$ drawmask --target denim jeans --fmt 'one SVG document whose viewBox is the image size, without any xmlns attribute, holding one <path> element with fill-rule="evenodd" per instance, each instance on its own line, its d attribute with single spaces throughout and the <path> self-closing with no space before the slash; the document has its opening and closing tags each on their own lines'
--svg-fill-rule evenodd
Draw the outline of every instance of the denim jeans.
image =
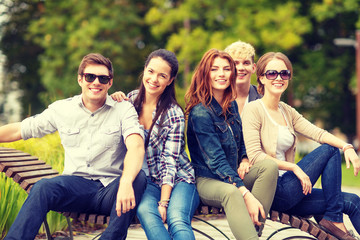
<svg viewBox="0 0 360 240">
<path fill-rule="evenodd" d="M 107 186 L 105 188 L 100 181 L 95 181 L 76 176 L 58 176 L 50 179 L 43 179 L 39 181 L 34 185 L 11 227 L 9 232 L 5 238 L 7 240 L 33 240 L 37 234 L 39 229 L 49 210 L 64 212 L 87 212 L 110 215 L 110 222 L 100 239 L 125 239 L 127 235 L 127 229 L 136 213 L 136 208 L 118 217 L 116 213 L 116 200 L 120 177 L 117 178 Z M 138 205 L 146 185 L 146 178 L 144 172 L 140 171 L 133 183 L 134 193 L 135 193 L 136 205 Z"/>
<path fill-rule="evenodd" d="M 325 144 L 319 147 L 304 157 L 297 165 L 309 176 L 313 186 L 321 175 L 321 181 L 322 189 L 313 188 L 311 194 L 305 195 L 302 192 L 302 187 L 300 182 L 293 172 L 289 171 L 278 179 L 277 189 L 271 209 L 298 215 L 324 215 L 325 219 L 336 222 L 343 222 L 343 213 L 348 214 L 357 232 L 360 233 L 360 197 L 354 194 L 341 192 L 341 157 L 338 149 L 329 145 Z"/>
<path fill-rule="evenodd" d="M 154 183 L 148 178 L 147 186 L 144 194 L 137 211 L 138 218 L 149 240 L 158 239 L 164 240 L 169 239 L 184 239 L 188 240 L 195 239 L 191 224 L 191 220 L 198 205 L 200 200 L 195 185 L 184 182 L 179 182 L 173 187 L 167 212 L 167 217 L 168 231 L 165 227 L 158 210 L 158 206 L 157 202 L 160 201 L 161 193 L 161 189 L 158 185 Z"/>
</svg>

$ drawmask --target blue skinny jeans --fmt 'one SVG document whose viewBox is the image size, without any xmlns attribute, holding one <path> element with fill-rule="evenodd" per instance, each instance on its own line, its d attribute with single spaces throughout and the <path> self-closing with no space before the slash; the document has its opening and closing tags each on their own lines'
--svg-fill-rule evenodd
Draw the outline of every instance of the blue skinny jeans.
<svg viewBox="0 0 360 240">
<path fill-rule="evenodd" d="M 280 211 L 302 216 L 309 215 L 323 215 L 325 219 L 335 222 L 343 222 L 343 213 L 347 214 L 357 232 L 360 233 L 360 197 L 355 194 L 347 193 L 341 191 L 341 157 L 338 149 L 327 144 L 323 144 L 307 155 L 297 164 L 309 177 L 313 186 L 321 175 L 321 181 L 322 189 L 313 188 L 311 194 L 305 195 L 302 192 L 302 186 L 299 180 L 291 170 L 287 172 L 278 178 L 277 188 L 272 206 L 273 210 Z"/>
<path fill-rule="evenodd" d="M 173 187 L 168 208 L 167 209 L 167 218 L 168 230 L 166 230 L 158 209 L 158 201 L 160 201 L 161 193 L 161 188 L 148 178 L 147 186 L 144 194 L 137 211 L 137 216 L 149 240 L 159 239 L 163 240 L 174 239 L 190 240 L 195 238 L 191 225 L 191 220 L 198 205 L 200 200 L 195 185 L 184 182 L 179 182 Z"/>
<path fill-rule="evenodd" d="M 100 239 L 112 240 L 126 239 L 128 227 L 136 213 L 136 208 L 118 217 L 116 211 L 116 200 L 120 177 L 117 178 L 107 186 L 105 188 L 100 181 L 89 180 L 78 176 L 58 176 L 50 179 L 43 179 L 37 182 L 33 187 L 19 212 L 6 237 L 5 240 L 33 240 L 37 234 L 39 229 L 49 210 L 64 212 L 87 212 L 110 215 L 110 222 Z M 136 206 L 138 205 L 145 189 L 146 185 L 146 177 L 143 171 L 140 172 L 133 183 L 134 194 L 135 193 Z"/>
</svg>

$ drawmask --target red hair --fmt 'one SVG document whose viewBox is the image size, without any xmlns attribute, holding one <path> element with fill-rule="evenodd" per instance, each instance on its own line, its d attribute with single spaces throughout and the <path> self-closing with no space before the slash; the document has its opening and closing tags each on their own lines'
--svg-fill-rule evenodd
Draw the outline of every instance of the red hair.
<svg viewBox="0 0 360 240">
<path fill-rule="evenodd" d="M 191 84 L 185 95 L 185 100 L 186 106 L 185 110 L 185 114 L 187 117 L 192 108 L 199 103 L 201 103 L 207 107 L 212 100 L 213 96 L 210 76 L 210 72 L 214 62 L 215 58 L 219 57 L 228 60 L 231 69 L 230 82 L 230 86 L 225 90 L 223 99 L 222 103 L 220 103 L 223 110 L 223 113 L 226 117 L 226 114 L 230 106 L 230 104 L 236 97 L 235 85 L 237 72 L 236 71 L 236 66 L 233 60 L 229 54 L 223 51 L 220 51 L 216 49 L 211 49 L 205 53 L 196 68 L 192 78 Z"/>
</svg>

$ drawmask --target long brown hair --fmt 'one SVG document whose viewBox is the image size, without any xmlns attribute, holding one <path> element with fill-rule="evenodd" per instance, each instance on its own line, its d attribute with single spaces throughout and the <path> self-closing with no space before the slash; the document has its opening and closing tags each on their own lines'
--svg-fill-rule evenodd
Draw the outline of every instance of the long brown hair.
<svg viewBox="0 0 360 240">
<path fill-rule="evenodd" d="M 222 103 L 220 103 L 224 113 L 225 117 L 228 110 L 232 101 L 235 100 L 236 96 L 235 86 L 237 73 L 236 70 L 236 66 L 233 60 L 229 54 L 223 51 L 215 49 L 209 49 L 203 56 L 196 68 L 192 78 L 191 84 L 185 95 L 186 108 L 185 109 L 185 114 L 187 117 L 192 108 L 199 103 L 201 103 L 208 108 L 213 97 L 210 75 L 210 72 L 214 62 L 215 58 L 219 57 L 228 60 L 231 69 L 230 82 L 230 86 L 225 90 L 224 94 L 224 98 Z"/>
<path fill-rule="evenodd" d="M 290 70 L 291 74 L 290 79 L 292 78 L 293 74 L 293 70 L 291 62 L 286 55 L 280 52 L 270 52 L 266 53 L 260 57 L 256 65 L 257 65 L 256 72 L 258 85 L 257 88 L 259 94 L 264 95 L 264 85 L 261 83 L 260 78 L 264 73 L 267 65 L 271 60 L 275 59 L 282 60 L 285 64 L 288 70 Z"/>
</svg>

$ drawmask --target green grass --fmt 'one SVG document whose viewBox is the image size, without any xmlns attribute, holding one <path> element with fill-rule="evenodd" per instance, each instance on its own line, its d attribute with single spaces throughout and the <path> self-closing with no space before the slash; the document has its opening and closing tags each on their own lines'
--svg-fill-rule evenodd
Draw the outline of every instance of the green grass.
<svg viewBox="0 0 360 240">
<path fill-rule="evenodd" d="M 62 174 L 64 166 L 64 153 L 58 133 L 54 133 L 41 138 L 17 141 L 12 143 L 1 143 L 0 146 L 17 149 L 28 153 L 35 156 L 44 161 Z M 11 179 L 6 177 L 4 173 L 0 173 L 0 240 L 3 239 L 17 215 L 21 207 L 27 196 L 26 192 L 16 183 Z M 47 216 L 49 226 L 51 233 L 66 229 L 67 225 L 66 218 L 59 213 L 50 211 Z M 45 231 L 43 225 L 39 232 L 44 233 Z"/>
<path fill-rule="evenodd" d="M 352 164 L 349 170 L 348 168 L 347 170 L 346 165 L 344 161 L 342 164 L 342 186 L 356 187 L 360 188 L 360 174 L 359 172 L 358 176 L 354 176 L 354 170 Z"/>
</svg>

